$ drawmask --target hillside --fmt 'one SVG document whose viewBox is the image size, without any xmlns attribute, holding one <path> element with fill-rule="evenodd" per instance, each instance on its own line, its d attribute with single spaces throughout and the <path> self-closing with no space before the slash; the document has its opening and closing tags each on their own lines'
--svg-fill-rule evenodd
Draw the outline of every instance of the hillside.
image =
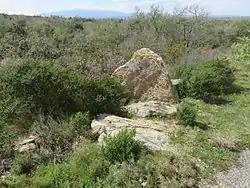
<svg viewBox="0 0 250 188">
<path fill-rule="evenodd" d="M 228 176 L 238 168 L 237 162 L 242 152 L 247 154 L 250 147 L 250 86 L 250 45 L 249 20 L 218 20 L 205 17 L 204 11 L 197 15 L 181 15 L 182 9 L 174 15 L 165 14 L 161 9 L 153 9 L 148 13 L 139 12 L 129 19 L 103 19 L 71 17 L 76 12 L 69 12 L 69 18 L 57 17 L 24 16 L 1 14 L 0 21 L 0 188 L 14 187 L 23 188 L 46 187 L 50 188 L 73 187 L 160 187 L 193 187 L 218 186 L 218 174 L 226 174 L 222 180 L 224 184 L 240 186 L 239 177 L 234 177 L 228 182 Z M 246 173 L 243 166 L 243 173 L 234 173 L 246 181 Z M 184 9 L 194 13 L 192 6 Z M 121 15 L 116 12 L 111 15 Z"/>
</svg>

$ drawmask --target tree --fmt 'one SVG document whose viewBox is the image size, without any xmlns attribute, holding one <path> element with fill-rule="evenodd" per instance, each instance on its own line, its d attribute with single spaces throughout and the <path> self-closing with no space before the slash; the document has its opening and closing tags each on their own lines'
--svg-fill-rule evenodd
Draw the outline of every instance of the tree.
<svg viewBox="0 0 250 188">
<path fill-rule="evenodd" d="M 198 5 L 192 5 L 181 8 L 176 7 L 173 12 L 173 15 L 176 21 L 176 29 L 178 34 L 180 38 L 179 39 L 181 43 L 183 42 L 185 43 L 187 48 L 197 47 L 201 45 L 200 39 L 203 38 L 204 34 L 202 31 L 203 31 L 207 22 L 207 14 L 204 10 L 203 8 Z"/>
</svg>

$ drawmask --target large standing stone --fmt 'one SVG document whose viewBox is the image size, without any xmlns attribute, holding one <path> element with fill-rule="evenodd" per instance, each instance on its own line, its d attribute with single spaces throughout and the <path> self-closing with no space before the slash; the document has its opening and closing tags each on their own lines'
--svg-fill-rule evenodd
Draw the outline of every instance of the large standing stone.
<svg viewBox="0 0 250 188">
<path fill-rule="evenodd" d="M 131 90 L 133 94 L 135 99 L 139 99 L 141 101 L 151 101 L 153 100 L 158 101 L 162 101 L 171 103 L 176 101 L 178 96 L 173 87 L 169 76 L 166 68 L 165 68 L 163 59 L 158 55 L 149 49 L 147 48 L 143 48 L 134 53 L 132 59 L 122 66 L 118 68 L 114 71 L 113 76 L 120 78 L 122 80 L 122 84 L 127 86 Z"/>
<path fill-rule="evenodd" d="M 172 131 L 176 128 L 176 124 L 171 125 L 166 122 L 162 121 L 142 120 L 139 119 L 135 120 L 130 119 L 126 118 L 122 118 L 117 116 L 112 115 L 108 115 L 102 114 L 104 115 L 100 115 L 97 119 L 93 121 L 91 125 L 93 133 L 97 133 L 100 135 L 98 140 L 100 144 L 101 143 L 105 135 L 112 135 L 116 134 L 123 129 L 135 129 L 136 131 L 136 139 L 137 139 L 143 142 L 145 146 L 152 150 L 167 150 L 168 148 L 169 143 L 169 138 L 168 133 Z"/>
</svg>

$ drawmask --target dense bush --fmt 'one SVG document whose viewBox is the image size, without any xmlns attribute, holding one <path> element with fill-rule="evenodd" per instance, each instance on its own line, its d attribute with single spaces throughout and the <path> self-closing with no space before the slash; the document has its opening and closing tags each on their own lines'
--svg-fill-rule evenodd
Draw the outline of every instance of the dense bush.
<svg viewBox="0 0 250 188">
<path fill-rule="evenodd" d="M 215 61 L 210 61 L 202 63 L 193 71 L 190 81 L 192 85 L 193 92 L 196 97 L 203 98 L 210 95 L 218 95 L 230 92 L 230 91 L 233 87 L 232 86 L 235 79 L 233 70 L 230 66 L 229 62 L 225 60 L 213 60 Z"/>
<path fill-rule="evenodd" d="M 185 103 L 183 104 L 177 108 L 177 117 L 180 124 L 184 126 L 194 126 L 196 122 L 197 111 L 193 105 L 188 103 Z"/>
<path fill-rule="evenodd" d="M 148 14 L 140 11 L 135 12 L 134 16 L 129 19 L 96 19 L 72 18 L 52 17 L 48 18 L 4 15 L 0 14 L 0 59 L 13 58 L 33 58 L 41 60 L 49 60 L 60 59 L 64 56 L 79 56 L 89 68 L 89 72 L 100 75 L 100 74 L 114 71 L 120 62 L 129 59 L 134 51 L 143 47 L 147 47 L 162 55 L 167 62 L 174 62 L 182 56 L 187 47 L 188 52 L 200 47 L 210 48 L 218 45 L 222 46 L 230 44 L 236 36 L 249 36 L 249 20 L 235 21 L 227 20 L 219 20 L 207 19 L 206 14 L 202 8 L 198 6 L 188 6 L 174 11 L 172 15 L 167 13 L 159 7 L 153 7 Z M 68 64 L 77 64 L 77 61 L 69 61 Z M 184 20 L 185 15 L 189 15 Z"/>
<path fill-rule="evenodd" d="M 73 144 L 77 141 L 78 137 L 82 133 L 77 133 L 74 128 L 68 123 L 64 121 L 59 121 L 61 122 L 56 121 L 51 118 L 50 118 L 45 122 L 35 122 L 32 127 L 32 131 L 35 135 L 39 135 L 39 140 L 37 144 L 38 154 L 43 158 L 44 162 L 50 162 L 57 163 L 65 161 L 68 157 L 73 148 Z"/>
<path fill-rule="evenodd" d="M 18 136 L 18 131 L 20 134 L 20 131 L 11 129 L 7 129 L 9 128 L 5 125 L 6 126 L 2 125 L 2 122 L 0 122 L 0 151 L 4 148 L 5 145 L 11 144 L 11 142 L 13 142 Z M 0 152 L 0 156 L 1 156 L 2 152 Z"/>
<path fill-rule="evenodd" d="M 79 151 L 74 153 L 70 160 L 69 164 L 62 164 L 54 166 L 50 165 L 40 168 L 36 176 L 37 180 L 37 186 L 60 188 L 63 187 L 92 187 L 97 180 L 102 177 L 106 175 L 108 171 L 108 162 L 104 160 L 98 147 L 94 145 L 90 145 Z"/>
<path fill-rule="evenodd" d="M 119 82 L 107 76 L 103 77 L 95 77 L 91 78 L 80 74 L 75 71 L 57 66 L 54 62 L 42 62 L 31 60 L 27 60 L 9 69 L 0 72 L 1 92 L 0 101 L 1 105 L 0 110 L 0 117 L 7 121 L 20 120 L 31 120 L 38 117 L 46 117 L 50 116 L 57 119 L 73 114 L 80 111 L 84 112 L 89 111 L 90 118 L 100 113 L 114 113 L 118 111 L 122 105 L 126 103 L 128 99 L 128 94 L 125 89 L 121 86 Z"/>
<path fill-rule="evenodd" d="M 221 60 L 207 61 L 215 58 L 214 47 L 219 51 L 234 42 L 237 36 L 244 37 L 249 36 L 249 21 L 214 20 L 206 18 L 205 13 L 199 6 L 191 6 L 173 10 L 173 16 L 153 6 L 150 12 L 144 13 L 139 11 L 129 19 L 106 19 L 96 20 L 92 19 L 52 17 L 48 18 L 19 16 L 0 15 L 0 122 L 6 126 L 0 126 L 0 176 L 11 169 L 9 165 L 14 157 L 12 176 L 0 180 L 0 187 L 17 187 L 21 188 L 46 187 L 135 187 L 195 187 L 199 177 L 201 168 L 188 156 L 181 158 L 172 155 L 155 153 L 151 155 L 143 155 L 141 144 L 134 139 L 134 132 L 121 132 L 114 136 L 106 137 L 103 147 L 93 144 L 86 144 L 85 147 L 73 152 L 79 145 L 81 139 L 90 133 L 90 121 L 96 115 L 102 113 L 120 113 L 120 109 L 129 99 L 126 89 L 121 86 L 119 82 L 108 76 L 103 76 L 111 73 L 119 66 L 128 61 L 136 50 L 146 47 L 151 49 L 163 57 L 164 61 L 172 66 L 179 63 L 172 76 L 183 81 L 177 86 L 181 98 L 190 97 L 206 99 L 212 96 L 226 93 L 233 88 L 234 74 L 227 61 Z M 13 144 L 16 139 L 31 132 L 39 136 L 36 150 L 29 154 L 21 156 L 15 154 Z M 249 39 L 241 38 L 232 48 L 232 54 L 229 58 L 230 63 L 235 62 L 249 61 Z M 192 105 L 185 104 L 178 109 L 178 116 L 180 124 L 194 126 L 195 122 L 196 112 Z M 199 148 L 195 152 L 198 160 L 201 155 L 205 159 L 203 142 L 198 139 Z M 241 141 L 244 146 L 249 146 L 249 135 Z M 39 169 L 34 171 L 36 165 L 41 162 Z M 213 156 L 218 156 L 219 151 L 213 152 Z M 208 162 L 213 166 L 214 159 Z M 127 162 L 131 160 L 137 161 L 132 163 Z M 39 158 L 32 158 L 38 154 Z M 206 62 L 195 65 L 205 60 Z"/>
<path fill-rule="evenodd" d="M 190 66 L 185 64 L 176 68 L 174 76 L 183 80 L 178 86 L 178 90 L 181 98 L 188 97 L 193 97 L 202 99 L 206 100 L 212 96 L 218 96 L 222 94 L 226 94 L 231 92 L 234 88 L 234 80 L 235 82 L 234 69 L 230 67 L 230 63 L 226 60 L 221 60 L 217 59 L 219 60 L 215 60 L 203 62 L 196 66 L 191 68 Z"/>
<path fill-rule="evenodd" d="M 78 150 L 74 152 L 67 163 L 52 165 L 54 164 L 43 165 L 38 168 L 37 171 L 27 176 L 10 177 L 3 180 L 1 185 L 1 181 L 0 179 L 0 185 L 7 187 L 34 188 L 32 187 L 64 188 L 73 187 L 77 188 L 88 187 L 115 187 L 119 188 L 124 187 L 140 187 L 144 186 L 151 187 L 192 187 L 197 183 L 200 177 L 200 168 L 193 160 L 186 156 L 184 157 L 166 152 L 162 153 L 152 153 L 144 155 L 135 163 L 110 164 L 104 157 L 100 147 L 97 145 L 88 143 L 84 143 L 84 146 L 79 148 Z M 20 160 L 22 165 L 23 160 Z"/>
<path fill-rule="evenodd" d="M 76 115 L 71 116 L 70 121 L 71 122 L 69 122 L 72 127 L 77 131 L 81 132 L 88 131 L 91 127 L 90 128 L 91 121 L 89 115 L 89 113 L 88 112 L 82 113 L 83 112 L 79 112 L 75 114 Z"/>
<path fill-rule="evenodd" d="M 19 175 L 24 175 L 24 174 L 28 175 L 35 171 L 37 166 L 40 162 L 40 159 L 37 157 L 30 155 L 18 155 L 14 160 L 12 166 L 12 173 Z"/>
<path fill-rule="evenodd" d="M 246 37 L 241 37 L 243 38 L 238 38 L 238 41 L 233 44 L 231 48 L 231 54 L 229 56 L 229 61 L 233 61 L 235 63 L 240 62 L 244 62 L 249 63 L 250 61 L 250 38 Z"/>
<path fill-rule="evenodd" d="M 182 58 L 184 54 L 187 49 L 186 50 L 186 46 L 185 43 L 180 43 L 182 44 L 176 43 L 174 43 L 174 44 L 166 46 L 165 49 L 163 56 L 165 60 L 169 63 L 175 63 L 179 60 L 180 60 L 181 56 Z"/>
<path fill-rule="evenodd" d="M 134 138 L 135 136 L 135 130 L 130 131 L 126 129 L 125 129 L 114 135 L 108 135 L 104 138 L 103 143 L 102 152 L 106 159 L 112 163 L 118 162 L 121 163 L 125 161 L 128 161 L 132 159 L 137 161 L 142 151 L 142 145 L 139 141 Z"/>
<path fill-rule="evenodd" d="M 171 187 L 175 188 L 188 187 L 195 187 L 195 185 L 199 179 L 199 168 L 192 160 L 190 156 L 182 157 L 166 152 L 158 152 L 160 153 L 149 154 L 144 156 L 135 164 L 128 163 L 124 163 L 120 165 L 115 165 L 111 166 L 108 176 L 102 182 L 103 187 L 165 187 Z"/>
<path fill-rule="evenodd" d="M 177 87 L 178 93 L 180 97 L 180 98 L 184 98 L 190 95 L 189 93 L 190 93 L 189 91 L 191 87 L 190 79 L 192 75 L 192 67 L 188 64 L 177 64 L 179 65 L 174 65 L 170 67 L 170 75 L 172 78 L 181 79 L 181 81 L 178 85 Z"/>
<path fill-rule="evenodd" d="M 109 164 L 104 158 L 101 152 L 101 148 L 96 145 L 88 143 L 85 143 L 83 147 L 73 153 L 68 162 L 69 163 L 41 165 L 37 170 L 37 171 L 32 174 L 31 178 L 25 176 L 25 182 L 21 175 L 17 178 L 11 179 L 7 179 L 4 184 L 8 187 L 19 187 L 24 188 L 31 187 L 29 188 L 37 187 L 60 188 L 64 188 L 73 187 L 77 188 L 86 187 L 93 187 L 98 180 L 106 176 L 108 172 Z M 21 159 L 17 169 L 20 169 L 20 164 L 24 163 L 21 161 L 28 161 Z M 1 187 L 1 180 L 0 185 Z"/>
</svg>

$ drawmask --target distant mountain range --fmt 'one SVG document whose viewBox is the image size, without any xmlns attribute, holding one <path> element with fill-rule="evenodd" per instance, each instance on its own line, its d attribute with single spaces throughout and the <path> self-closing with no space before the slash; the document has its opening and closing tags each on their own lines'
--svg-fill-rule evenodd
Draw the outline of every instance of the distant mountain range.
<svg viewBox="0 0 250 188">
<path fill-rule="evenodd" d="M 126 18 L 132 15 L 131 13 L 127 13 L 119 11 L 109 10 L 98 10 L 80 9 L 75 9 L 71 10 L 68 10 L 56 12 L 46 13 L 39 14 L 42 16 L 47 16 L 45 17 L 53 16 L 57 16 L 69 18 L 70 17 L 74 17 L 91 18 L 99 19 L 100 18 Z M 246 17 L 225 15 L 214 15 L 210 16 L 211 19 L 228 20 L 235 19 L 246 18 L 250 19 L 250 17 Z"/>
<path fill-rule="evenodd" d="M 111 10 L 95 10 L 79 9 L 75 9 L 73 10 L 67 10 L 58 12 L 44 13 L 40 15 L 43 16 L 59 16 L 68 18 L 70 17 L 74 17 L 91 18 L 97 18 L 95 19 L 104 18 L 125 18 L 130 16 L 132 14 L 117 11 Z"/>
</svg>

